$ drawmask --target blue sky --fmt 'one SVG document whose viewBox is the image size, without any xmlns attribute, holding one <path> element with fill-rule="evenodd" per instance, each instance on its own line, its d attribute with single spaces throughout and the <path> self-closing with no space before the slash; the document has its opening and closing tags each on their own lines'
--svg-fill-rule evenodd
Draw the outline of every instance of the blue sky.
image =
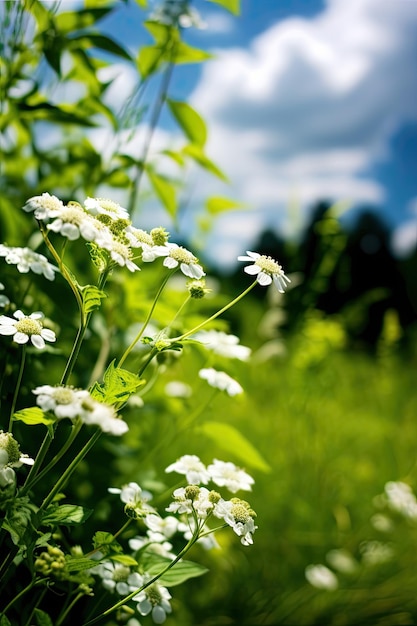
<svg viewBox="0 0 417 626">
<path fill-rule="evenodd" d="M 351 207 L 374 206 L 394 230 L 394 243 L 397 251 L 404 251 L 417 241 L 417 71 L 417 0 L 242 0 L 242 16 L 233 17 L 216 4 L 200 0 L 192 3 L 208 26 L 205 30 L 189 29 L 185 37 L 189 43 L 213 51 L 215 59 L 201 66 L 187 66 L 176 71 L 172 86 L 173 98 L 187 97 L 208 123 L 210 132 L 207 151 L 228 175 L 232 184 L 226 185 L 205 175 L 194 180 L 196 207 L 208 193 L 233 197 L 247 204 L 249 208 L 220 217 L 209 241 L 209 247 L 217 259 L 227 264 L 255 240 L 261 229 L 271 226 L 290 238 L 294 236 L 316 201 L 326 199 L 343 203 Z M 133 49 L 138 43 L 133 19 L 123 9 L 121 4 L 120 12 L 105 27 L 118 39 Z M 295 224 L 288 209 L 289 204 L 298 206 L 299 220 Z M 161 131 L 161 142 L 173 131 L 166 125 Z"/>
</svg>

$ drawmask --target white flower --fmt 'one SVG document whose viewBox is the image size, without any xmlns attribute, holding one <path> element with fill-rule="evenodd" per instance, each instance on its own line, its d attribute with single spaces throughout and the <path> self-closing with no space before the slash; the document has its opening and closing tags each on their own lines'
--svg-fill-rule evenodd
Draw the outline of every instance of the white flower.
<svg viewBox="0 0 417 626">
<path fill-rule="evenodd" d="M 113 238 L 113 239 L 106 241 L 101 242 L 101 247 L 109 251 L 111 257 L 114 262 L 121 266 L 126 266 L 128 270 L 132 272 L 138 271 L 141 269 L 131 260 L 133 255 L 130 246 L 118 240 Z"/>
<path fill-rule="evenodd" d="M 115 220 L 121 219 L 130 221 L 130 217 L 128 211 L 117 203 L 109 199 L 99 198 L 94 198 L 88 197 L 84 202 L 84 206 L 88 212 L 95 216 L 98 215 L 103 214 L 108 216 Z"/>
<path fill-rule="evenodd" d="M 221 499 L 216 503 L 213 513 L 216 517 L 223 519 L 227 524 L 231 526 L 234 531 L 241 539 L 241 543 L 246 546 L 253 544 L 253 540 L 252 536 L 257 528 L 254 522 L 255 513 L 247 502 L 238 498 L 234 498 L 229 501 Z"/>
<path fill-rule="evenodd" d="M 222 371 L 218 371 L 212 368 L 204 368 L 199 371 L 199 377 L 207 381 L 209 385 L 213 387 L 221 390 L 226 392 L 229 396 L 234 396 L 244 392 L 240 384 L 226 373 Z"/>
<path fill-rule="evenodd" d="M 43 385 L 35 388 L 32 392 L 37 396 L 36 401 L 38 406 L 44 411 L 49 411 L 55 414 L 58 419 L 68 418 L 73 419 L 82 414 L 84 410 L 83 403 L 90 400 L 90 395 L 88 391 L 65 386 L 57 386 Z"/>
<path fill-rule="evenodd" d="M 110 561 L 107 561 L 98 565 L 90 571 L 94 574 L 100 576 L 103 587 L 109 591 L 116 592 L 120 595 L 123 596 L 127 595 L 138 589 L 143 585 L 144 581 L 143 577 L 138 572 L 131 572 L 130 568 L 124 565 Z"/>
<path fill-rule="evenodd" d="M 164 535 L 147 530 L 147 536 L 142 537 L 138 536 L 132 538 L 128 541 L 130 549 L 135 551 L 142 550 L 146 545 L 147 552 L 151 552 L 160 556 L 173 560 L 176 556 L 172 551 L 173 545 L 165 539 Z"/>
<path fill-rule="evenodd" d="M 198 263 L 198 259 L 188 250 L 173 243 L 166 243 L 164 253 L 166 257 L 163 263 L 164 266 L 174 270 L 179 265 L 183 274 L 191 278 L 198 279 L 202 278 L 205 274 L 204 270 Z"/>
<path fill-rule="evenodd" d="M 349 551 L 341 549 L 334 549 L 329 551 L 326 555 L 326 559 L 331 566 L 336 570 L 342 573 L 347 574 L 352 574 L 356 572 L 358 567 L 358 563 L 357 562 Z"/>
<path fill-rule="evenodd" d="M 2 470 L 7 467 L 11 468 L 15 467 L 18 468 L 22 466 L 22 464 L 30 465 L 34 465 L 34 459 L 30 458 L 27 454 L 22 454 L 20 451 L 20 446 L 11 433 L 0 430 L 0 469 Z"/>
<path fill-rule="evenodd" d="M 0 316 L 0 335 L 6 335 L 13 336 L 13 341 L 19 344 L 26 344 L 29 340 L 37 348 L 42 350 L 45 346 L 45 341 L 54 342 L 56 341 L 55 333 L 49 329 L 45 329 L 40 321 L 44 317 L 42 313 L 36 312 L 26 316 L 19 309 L 13 314 L 16 319 L 4 315 Z"/>
<path fill-rule="evenodd" d="M 335 574 L 328 568 L 324 565 L 320 564 L 311 564 L 306 567 L 305 572 L 305 576 L 308 582 L 313 586 L 319 589 L 331 591 L 338 589 L 338 580 Z"/>
<path fill-rule="evenodd" d="M 122 502 L 126 504 L 130 504 L 134 506 L 145 503 L 152 498 L 152 494 L 147 491 L 142 489 L 136 482 L 131 482 L 121 487 L 121 489 L 117 488 L 108 488 L 109 493 L 115 494 L 119 494 Z M 148 506 L 149 511 L 153 511 L 152 507 Z"/>
<path fill-rule="evenodd" d="M 206 518 L 209 511 L 213 510 L 214 505 L 210 499 L 210 491 L 204 487 L 198 487 L 194 485 L 189 485 L 186 487 L 182 487 L 175 490 L 173 494 L 174 500 L 166 509 L 167 512 L 174 513 L 180 513 L 192 514 L 194 510 L 199 518 Z"/>
<path fill-rule="evenodd" d="M 154 514 L 150 514 L 145 517 L 144 521 L 149 530 L 155 533 L 159 533 L 165 538 L 170 538 L 177 532 L 179 523 L 176 517 L 171 516 L 167 516 L 163 518 L 158 515 Z"/>
<path fill-rule="evenodd" d="M 171 599 L 171 595 L 166 588 L 155 582 L 137 595 L 134 599 L 139 600 L 137 607 L 138 612 L 143 616 L 151 614 L 153 621 L 157 624 L 162 624 L 166 619 L 166 615 L 172 611 L 169 600 Z"/>
<path fill-rule="evenodd" d="M 25 273 L 32 271 L 37 274 L 43 274 L 45 278 L 52 281 L 55 277 L 55 272 L 59 271 L 57 267 L 51 264 L 44 255 L 35 252 L 31 249 L 27 247 L 14 247 L 0 246 L 0 256 L 6 257 L 5 258 L 6 263 L 17 265 L 17 270 L 21 273 Z"/>
<path fill-rule="evenodd" d="M 4 307 L 11 303 L 8 297 L 2 294 L 0 294 L 0 307 Z M 5 289 L 3 283 L 0 283 L 0 291 Z"/>
<path fill-rule="evenodd" d="M 181 398 L 189 398 L 192 394 L 192 388 L 187 384 L 180 381 L 169 381 L 165 386 L 165 392 L 168 396 L 172 397 Z"/>
<path fill-rule="evenodd" d="M 40 196 L 36 196 L 29 198 L 23 207 L 23 210 L 27 212 L 34 211 L 34 217 L 39 220 L 44 220 L 49 219 L 51 213 L 56 214 L 56 212 L 64 208 L 64 203 L 55 196 L 45 192 Z"/>
<path fill-rule="evenodd" d="M 247 361 L 251 353 L 251 348 L 239 344 L 239 339 L 237 336 L 220 331 L 214 330 L 209 330 L 207 331 L 200 331 L 193 336 L 194 339 L 202 343 L 207 349 L 212 351 L 216 354 L 229 358 L 236 358 L 243 361 Z"/>
<path fill-rule="evenodd" d="M 248 256 L 239 256 L 238 261 L 248 261 L 254 263 L 244 268 L 245 272 L 251 275 L 256 275 L 258 283 L 263 286 L 269 286 L 273 281 L 275 285 L 280 293 L 284 293 L 284 290 L 291 281 L 285 274 L 281 266 L 275 260 L 268 256 L 259 254 L 255 252 L 246 251 Z"/>
<path fill-rule="evenodd" d="M 184 455 L 175 462 L 169 465 L 165 470 L 167 473 L 174 472 L 185 475 L 188 483 L 192 485 L 207 484 L 211 478 L 205 466 L 201 461 L 197 455 Z"/>
<path fill-rule="evenodd" d="M 130 244 L 134 248 L 140 248 L 142 252 L 142 261 L 147 262 L 153 262 L 156 258 L 167 255 L 166 245 L 156 244 L 151 234 L 141 229 L 138 229 L 132 226 L 128 226 L 126 229 L 125 234 Z"/>
<path fill-rule="evenodd" d="M 55 212 L 50 214 L 49 217 L 54 220 L 47 225 L 47 228 L 66 237 L 70 240 L 76 240 L 81 237 L 87 241 L 96 241 L 100 233 L 100 229 L 96 220 L 84 210 L 81 206 L 76 203 L 72 203 Z"/>
<path fill-rule="evenodd" d="M 254 484 L 254 479 L 242 469 L 241 469 L 231 462 L 225 462 L 214 459 L 213 463 L 206 468 L 212 480 L 216 485 L 225 487 L 234 494 L 239 490 L 251 491 L 251 485 Z"/>
<path fill-rule="evenodd" d="M 33 392 L 37 397 L 37 404 L 45 411 L 49 411 L 55 414 L 58 419 L 68 418 L 73 419 L 80 417 L 84 424 L 99 426 L 102 431 L 117 436 L 123 435 L 128 430 L 128 426 L 123 420 L 118 417 L 114 407 L 95 400 L 87 390 L 75 389 L 65 386 L 59 386 L 55 387 L 48 385 L 44 385 L 36 388 Z"/>
<path fill-rule="evenodd" d="M 412 519 L 417 519 L 417 502 L 416 497 L 409 485 L 400 481 L 394 482 L 393 480 L 386 483 L 384 488 L 388 506 L 395 511 L 407 518 Z"/>
</svg>

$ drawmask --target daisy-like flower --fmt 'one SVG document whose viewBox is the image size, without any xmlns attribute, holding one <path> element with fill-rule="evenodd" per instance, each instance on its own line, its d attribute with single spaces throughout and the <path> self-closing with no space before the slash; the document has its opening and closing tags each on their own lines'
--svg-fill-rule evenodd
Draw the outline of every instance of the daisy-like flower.
<svg viewBox="0 0 417 626">
<path fill-rule="evenodd" d="M 137 536 L 132 538 L 128 541 L 130 549 L 135 552 L 141 550 L 146 547 L 147 551 L 172 560 L 177 556 L 172 552 L 173 546 L 161 533 L 156 533 L 148 530 L 146 536 Z"/>
<path fill-rule="evenodd" d="M 153 620 L 155 624 L 161 624 L 165 622 L 167 614 L 171 613 L 172 609 L 170 603 L 171 595 L 167 589 L 156 582 L 155 582 L 137 595 L 134 600 L 138 600 L 137 609 L 140 614 L 144 616 L 151 614 Z"/>
<path fill-rule="evenodd" d="M 239 256 L 237 260 L 250 262 L 253 264 L 244 268 L 244 271 L 250 275 L 256 275 L 256 279 L 259 284 L 263 286 L 268 286 L 273 282 L 280 293 L 284 293 L 287 284 L 291 282 L 289 278 L 285 274 L 281 266 L 271 257 L 254 252 L 247 251 L 247 256 Z"/>
<path fill-rule="evenodd" d="M 240 384 L 226 373 L 222 371 L 215 370 L 214 368 L 204 368 L 199 371 L 199 377 L 207 381 L 209 385 L 213 387 L 221 390 L 226 392 L 229 396 L 234 396 L 239 394 L 243 392 L 243 389 Z"/>
<path fill-rule="evenodd" d="M 102 242 L 101 246 L 108 251 L 112 260 L 120 266 L 122 267 L 126 266 L 127 269 L 132 272 L 140 271 L 140 269 L 132 260 L 133 254 L 130 246 L 124 243 L 117 239 L 113 239 L 106 242 Z"/>
<path fill-rule="evenodd" d="M 185 475 L 188 483 L 192 485 L 207 484 L 211 477 L 205 466 L 201 461 L 197 455 L 184 455 L 175 462 L 171 464 L 166 468 L 165 473 L 176 472 Z"/>
<path fill-rule="evenodd" d="M 137 572 L 132 572 L 130 568 L 122 564 L 110 561 L 106 561 L 91 569 L 91 573 L 100 576 L 103 587 L 112 592 L 117 592 L 119 595 L 124 596 L 138 589 L 143 585 L 144 581 L 143 577 Z"/>
<path fill-rule="evenodd" d="M 26 317 L 21 310 L 17 310 L 13 315 L 16 319 L 4 315 L 0 316 L 0 335 L 8 335 L 13 337 L 13 341 L 19 344 L 24 344 L 29 341 L 37 348 L 42 350 L 45 346 L 45 341 L 52 342 L 56 342 L 56 335 L 52 330 L 44 328 L 40 320 L 45 316 L 40 312 L 35 312 Z"/>
<path fill-rule="evenodd" d="M 59 386 L 55 387 L 48 385 L 42 385 L 32 391 L 37 397 L 37 404 L 45 411 L 52 412 L 59 419 L 68 418 L 73 420 L 79 416 L 84 424 L 96 425 L 100 427 L 102 431 L 117 436 L 123 435 L 128 430 L 128 426 L 123 420 L 118 417 L 114 407 L 100 402 L 96 401 L 87 390 L 77 389 L 65 386 Z"/>
<path fill-rule="evenodd" d="M 190 485 L 176 489 L 173 493 L 174 502 L 171 503 L 166 509 L 167 512 L 180 514 L 185 513 L 189 515 L 195 511 L 198 517 L 202 519 L 206 518 L 209 511 L 213 510 L 214 504 L 210 496 L 211 492 L 204 487 L 199 487 L 195 485 Z"/>
<path fill-rule="evenodd" d="M 55 279 L 55 272 L 59 271 L 57 267 L 51 264 L 44 255 L 38 253 L 27 247 L 9 247 L 2 245 L 0 248 L 0 255 L 5 258 L 6 263 L 16 265 L 17 269 L 20 273 L 28 273 L 30 270 L 37 274 L 43 274 L 45 278 L 51 281 Z"/>
<path fill-rule="evenodd" d="M 226 487 L 230 492 L 235 493 L 240 490 L 251 491 L 251 487 L 254 483 L 254 479 L 242 469 L 238 467 L 232 462 L 225 462 L 215 459 L 214 459 L 212 464 L 206 467 L 212 481 L 217 485 L 222 487 Z"/>
<path fill-rule="evenodd" d="M 199 279 L 206 275 L 202 267 L 198 264 L 198 260 L 189 250 L 174 243 L 166 243 L 164 253 L 165 258 L 163 264 L 166 267 L 170 269 L 175 269 L 179 265 L 183 274 L 194 279 Z"/>
<path fill-rule="evenodd" d="M 89 213 L 94 216 L 99 215 L 107 215 L 113 219 L 117 219 L 130 220 L 130 217 L 128 211 L 115 202 L 110 199 L 100 198 L 94 198 L 88 197 L 84 202 L 84 206 Z"/>
<path fill-rule="evenodd" d="M 120 499 L 125 505 L 125 513 L 129 516 L 135 518 L 141 518 L 151 513 L 156 512 L 154 508 L 147 503 L 152 498 L 152 494 L 147 491 L 143 491 L 139 485 L 135 482 L 131 482 L 121 488 L 108 488 L 109 493 L 120 495 Z"/>
<path fill-rule="evenodd" d="M 235 358 L 244 361 L 248 360 L 252 350 L 250 348 L 239 344 L 239 339 L 237 336 L 220 331 L 214 330 L 209 330 L 207 331 L 200 331 L 193 336 L 194 339 L 200 342 L 209 350 L 210 350 L 216 354 L 229 358 Z"/>
<path fill-rule="evenodd" d="M 58 211 L 51 212 L 49 216 L 53 220 L 47 226 L 48 229 L 67 237 L 71 241 L 79 239 L 81 237 L 87 241 L 96 241 L 100 233 L 96 220 L 83 209 L 80 204 L 73 202 Z"/>
<path fill-rule="evenodd" d="M 156 259 L 167 254 L 164 238 L 156 235 L 154 237 L 146 231 L 129 225 L 126 229 L 125 234 L 129 242 L 132 247 L 140 249 L 142 254 L 142 261 L 147 262 L 152 262 Z M 159 232 L 160 229 L 153 229 Z"/>
<path fill-rule="evenodd" d="M 8 297 L 3 294 L 0 294 L 0 307 L 4 307 L 11 303 Z M 4 283 L 0 283 L 0 291 L 4 290 L 5 288 L 3 284 Z"/>
<path fill-rule="evenodd" d="M 319 589 L 331 591 L 338 589 L 338 580 L 335 574 L 328 568 L 322 564 L 311 564 L 306 567 L 305 572 L 305 576 L 308 582 L 313 586 Z"/>
<path fill-rule="evenodd" d="M 257 528 L 254 522 L 256 515 L 247 502 L 238 498 L 232 498 L 229 502 L 222 499 L 218 501 L 214 509 L 213 514 L 217 517 L 223 519 L 227 524 L 231 526 L 234 531 L 241 539 L 241 543 L 246 546 L 253 544 L 253 540 L 252 536 Z"/>
<path fill-rule="evenodd" d="M 0 429 L 0 469 L 3 469 L 7 467 L 11 468 L 15 467 L 18 468 L 22 466 L 22 464 L 30 465 L 34 465 L 34 460 L 26 454 L 22 454 L 18 443 L 10 432 L 5 432 Z"/>
<path fill-rule="evenodd" d="M 36 196 L 29 198 L 23 207 L 23 210 L 27 212 L 34 212 L 34 217 L 38 220 L 46 220 L 50 218 L 51 214 L 55 214 L 64 208 L 64 203 L 55 196 L 45 192 L 40 196 Z"/>
</svg>

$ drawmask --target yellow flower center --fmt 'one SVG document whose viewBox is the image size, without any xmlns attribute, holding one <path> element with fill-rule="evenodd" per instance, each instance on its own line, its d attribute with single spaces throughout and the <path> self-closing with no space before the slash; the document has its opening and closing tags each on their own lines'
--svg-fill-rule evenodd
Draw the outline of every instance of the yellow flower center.
<svg viewBox="0 0 417 626">
<path fill-rule="evenodd" d="M 146 594 L 148 599 L 153 606 L 155 606 L 159 604 L 162 598 L 160 593 L 158 589 L 155 585 L 152 585 L 146 589 Z"/>
<path fill-rule="evenodd" d="M 18 332 L 20 332 L 30 336 L 33 335 L 40 335 L 42 330 L 42 325 L 40 322 L 29 317 L 25 317 L 17 322 L 15 326 Z"/>
<path fill-rule="evenodd" d="M 271 275 L 276 274 L 282 274 L 282 268 L 271 256 L 261 255 L 254 263 L 259 266 L 263 272 Z"/>
<path fill-rule="evenodd" d="M 43 208 L 45 208 L 49 211 L 57 210 L 61 210 L 63 206 L 61 201 L 57 198 L 49 195 L 43 194 L 37 202 L 37 204 Z"/>
<path fill-rule="evenodd" d="M 231 512 L 236 522 L 240 522 L 244 524 L 250 521 L 251 519 L 248 509 L 243 503 L 237 503 L 232 505 Z"/>
<path fill-rule="evenodd" d="M 145 231 L 141 229 L 134 229 L 133 233 L 136 238 L 137 238 L 139 242 L 147 244 L 153 247 L 154 243 L 152 236 Z"/>
<path fill-rule="evenodd" d="M 53 393 L 53 397 L 57 404 L 66 405 L 70 404 L 73 400 L 74 395 L 72 389 L 63 388 L 61 387 L 62 388 L 57 388 Z"/>
<path fill-rule="evenodd" d="M 198 259 L 191 253 L 187 250 L 182 247 L 176 247 L 171 249 L 169 255 L 174 259 L 180 263 L 190 264 L 193 263 L 197 263 Z"/>
<path fill-rule="evenodd" d="M 64 222 L 73 224 L 79 226 L 88 217 L 85 211 L 81 209 L 76 206 L 69 206 L 64 208 L 61 212 L 60 217 Z"/>
<path fill-rule="evenodd" d="M 112 245 L 112 251 L 113 251 L 117 254 L 118 254 L 125 259 L 130 259 L 132 256 L 132 252 L 130 248 L 126 245 L 119 241 L 115 240 L 113 244 Z"/>
<path fill-rule="evenodd" d="M 114 571 L 112 577 L 115 582 L 122 582 L 126 581 L 130 573 L 130 569 L 128 567 L 121 565 L 117 565 L 119 566 L 116 566 Z"/>
</svg>

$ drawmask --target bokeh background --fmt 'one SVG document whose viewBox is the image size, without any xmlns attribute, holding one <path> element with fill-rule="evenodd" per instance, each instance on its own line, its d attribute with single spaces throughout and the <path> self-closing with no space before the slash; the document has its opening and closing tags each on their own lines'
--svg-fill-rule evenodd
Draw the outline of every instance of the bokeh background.
<svg viewBox="0 0 417 626">
<path fill-rule="evenodd" d="M 193 376 L 207 358 L 197 349 L 167 357 L 167 369 L 146 397 L 140 420 L 133 423 L 123 444 L 106 441 L 80 469 L 72 493 L 88 505 L 93 491 L 101 503 L 88 525 L 94 528 L 113 513 L 106 489 L 133 480 L 159 490 L 168 486 L 158 472 L 182 454 L 197 453 L 205 461 L 225 456 L 246 467 L 257 479 L 250 501 L 259 518 L 254 547 L 244 548 L 228 532 L 218 537 L 221 549 L 194 555 L 211 569 L 207 575 L 175 589 L 174 610 L 165 623 L 172 626 L 247 625 L 405 625 L 417 623 L 416 517 L 388 507 L 381 496 L 388 481 L 401 481 L 416 489 L 416 388 L 417 240 L 416 111 L 417 79 L 415 74 L 417 5 L 413 0 L 242 1 L 240 18 L 234 15 L 240 3 L 170 2 L 165 9 L 181 4 L 181 36 L 189 47 L 169 77 L 169 98 L 190 103 L 207 122 L 207 137 L 184 133 L 167 106 L 158 109 L 165 67 L 152 67 L 140 48 L 161 45 L 158 34 L 143 27 L 144 18 L 167 19 L 159 4 L 132 1 L 40 2 L 1 2 L 2 36 L 0 230 L 6 244 L 41 246 L 30 217 L 19 210 L 27 198 L 47 190 L 65 200 L 104 195 L 129 205 L 138 227 L 167 226 L 174 238 L 197 251 L 209 274 L 213 291 L 206 310 L 237 295 L 248 283 L 235 258 L 249 248 L 278 259 L 293 282 L 285 296 L 259 288 L 225 315 L 217 327 L 237 334 L 253 353 L 249 363 L 215 361 L 238 380 L 246 391 L 241 398 L 209 397 L 197 420 L 191 421 L 202 392 Z M 93 355 L 105 360 L 120 349 L 132 325 L 144 317 L 140 295 L 149 292 L 159 276 L 151 267 L 139 286 L 132 275 L 112 281 L 111 291 L 120 304 L 106 303 L 92 330 L 76 376 L 78 385 Z M 76 322 L 64 283 L 51 285 L 35 276 L 34 284 L 50 317 L 59 320 L 62 341 L 71 344 Z M 209 435 L 212 420 L 237 428 L 258 452 L 248 457 L 230 442 Z M 62 368 L 62 356 L 56 352 L 42 368 L 34 362 L 24 381 L 26 393 Z M 337 588 L 306 581 L 305 570 L 309 564 L 325 564 L 337 575 Z M 0 260 L 0 278 L 12 302 L 31 295 L 20 293 L 14 269 Z M 163 325 L 181 299 L 173 284 L 153 322 Z M 173 398 L 164 393 L 167 381 L 185 379 L 195 391 L 190 398 Z M 80 246 L 67 253 L 86 283 L 92 279 Z M 82 543 L 87 527 L 74 536 Z M 203 128 L 198 117 L 193 130 Z M 11 394 L 3 386 L 3 401 Z M 153 168 L 144 171 L 145 158 Z"/>
</svg>

